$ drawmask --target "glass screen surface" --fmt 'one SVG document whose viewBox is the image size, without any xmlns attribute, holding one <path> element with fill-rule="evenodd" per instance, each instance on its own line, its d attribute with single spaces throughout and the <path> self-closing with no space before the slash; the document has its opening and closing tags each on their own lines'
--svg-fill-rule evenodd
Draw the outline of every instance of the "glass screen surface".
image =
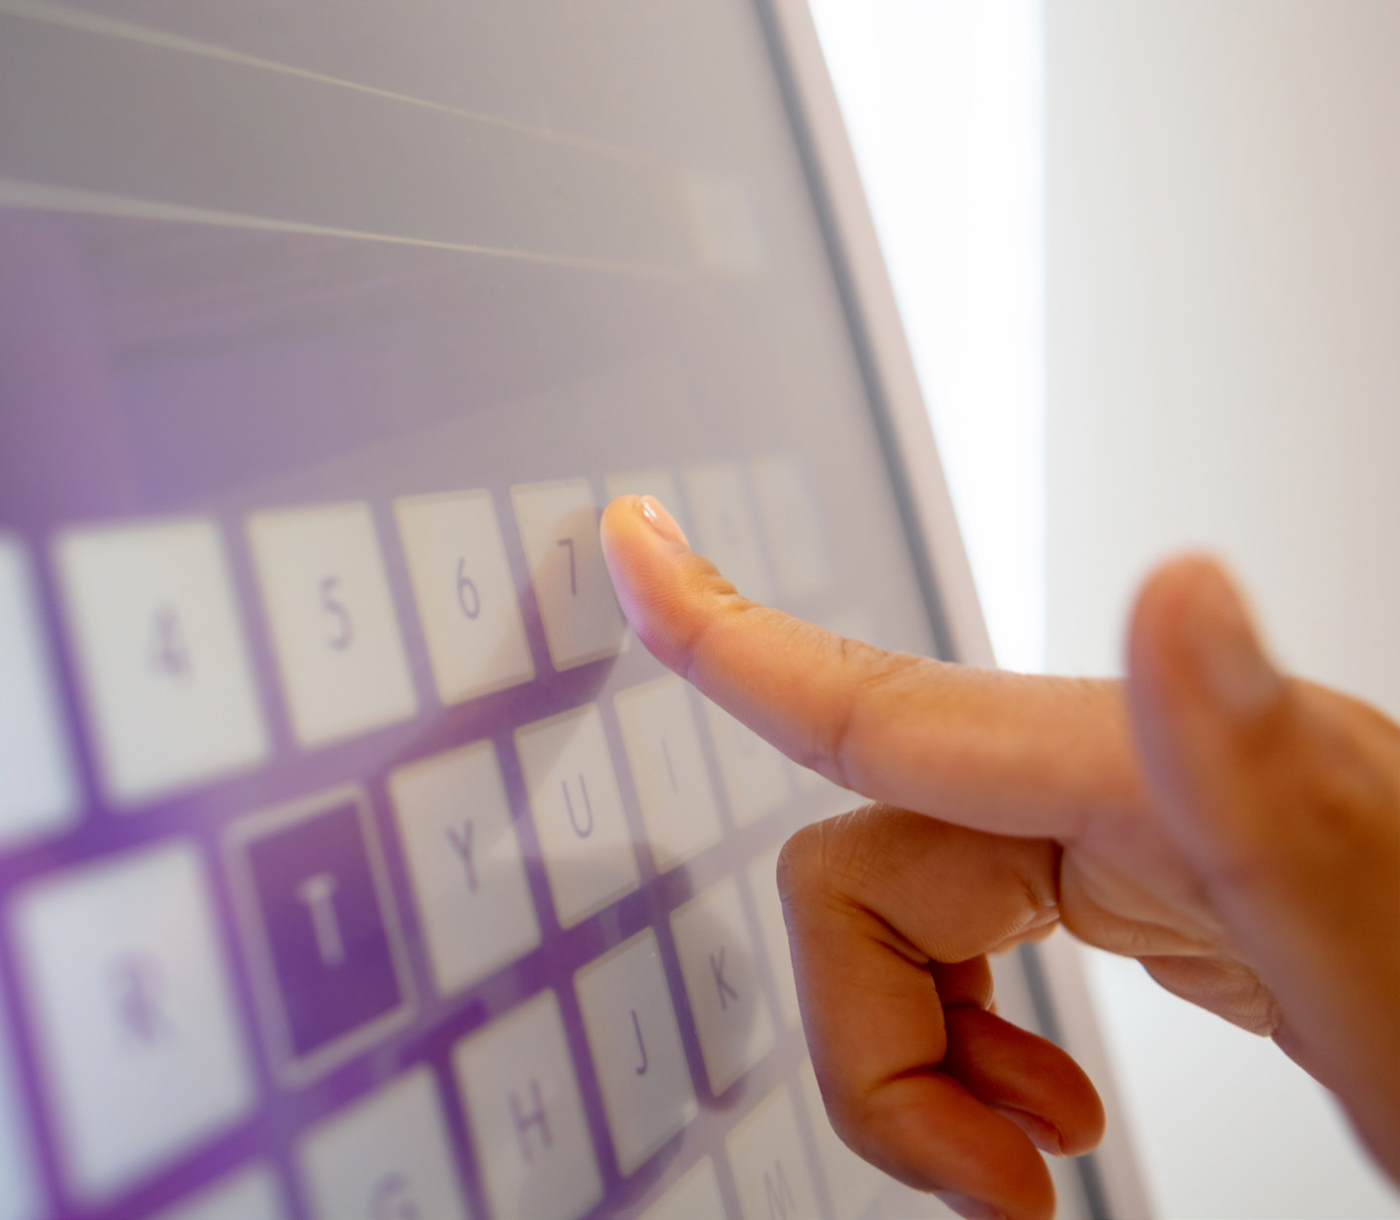
<svg viewBox="0 0 1400 1220">
<path fill-rule="evenodd" d="M 786 834 L 852 799 L 793 766 L 662 670 L 627 633 L 600 561 L 596 517 L 613 494 L 656 493 L 744 592 L 857 636 L 928 653 L 933 641 L 867 396 L 760 22 L 745 2 L 218 4 L 186 0 L 50 4 L 3 0 L 0 30 L 0 1216 L 344 1217 L 908 1214 L 914 1200 L 833 1148 L 804 1052 L 772 871 Z"/>
</svg>

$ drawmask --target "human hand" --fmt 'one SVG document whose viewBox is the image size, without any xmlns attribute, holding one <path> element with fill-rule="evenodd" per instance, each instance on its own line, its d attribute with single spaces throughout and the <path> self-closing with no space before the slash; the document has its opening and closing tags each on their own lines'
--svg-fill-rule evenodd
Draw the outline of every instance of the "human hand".
<svg viewBox="0 0 1400 1220">
<path fill-rule="evenodd" d="M 1392 1177 L 1400 1178 L 1400 729 L 1373 710 L 1340 694 L 1277 674 L 1260 649 L 1236 593 L 1213 562 L 1186 558 L 1162 568 L 1145 586 L 1131 621 L 1127 682 L 1061 680 L 982 671 L 872 649 L 743 599 L 652 502 L 624 496 L 603 515 L 603 547 L 625 613 L 644 644 L 662 661 L 796 760 L 879 804 L 798 832 L 782 853 L 780 876 L 809 1045 L 833 1125 L 856 1150 L 910 1185 L 939 1192 L 964 1214 L 1051 1215 L 1054 1190 L 1033 1146 L 1074 1153 L 1094 1145 L 1103 1117 L 1089 1082 L 1060 1051 L 994 1017 L 985 954 L 1062 924 L 1087 943 L 1137 958 L 1165 988 L 1277 1043 L 1340 1098 L 1360 1135 Z"/>
</svg>

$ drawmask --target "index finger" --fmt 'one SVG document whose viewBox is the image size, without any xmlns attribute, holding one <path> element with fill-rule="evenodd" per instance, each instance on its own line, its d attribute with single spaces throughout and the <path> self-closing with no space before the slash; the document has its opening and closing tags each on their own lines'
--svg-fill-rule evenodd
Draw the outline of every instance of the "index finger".
<svg viewBox="0 0 1400 1220">
<path fill-rule="evenodd" d="M 624 613 L 649 652 L 797 762 L 868 798 L 994 833 L 1075 839 L 1088 814 L 1127 809 L 1141 801 L 1123 699 L 1116 682 L 1028 676 L 966 667 L 921 657 L 892 653 L 842 637 L 742 597 L 711 563 L 693 551 L 669 514 L 651 497 L 623 496 L 611 503 L 602 518 L 603 551 Z"/>
</svg>

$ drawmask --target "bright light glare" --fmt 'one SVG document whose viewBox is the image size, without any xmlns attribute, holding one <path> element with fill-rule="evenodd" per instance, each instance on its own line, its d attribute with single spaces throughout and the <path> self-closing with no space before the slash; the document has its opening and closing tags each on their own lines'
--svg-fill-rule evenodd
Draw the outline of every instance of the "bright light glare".
<svg viewBox="0 0 1400 1220">
<path fill-rule="evenodd" d="M 1044 455 L 1043 451 L 1041 33 L 1039 0 L 812 0 L 811 7 L 847 124 L 914 357 L 998 660 L 1011 669 L 1040 670 L 1044 663 Z"/>
</svg>

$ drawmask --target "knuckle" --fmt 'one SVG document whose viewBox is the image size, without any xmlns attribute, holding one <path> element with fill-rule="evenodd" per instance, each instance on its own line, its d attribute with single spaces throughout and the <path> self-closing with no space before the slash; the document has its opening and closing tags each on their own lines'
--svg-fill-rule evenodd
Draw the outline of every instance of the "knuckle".
<svg viewBox="0 0 1400 1220">
<path fill-rule="evenodd" d="M 867 808 L 820 821 L 799 830 L 785 843 L 779 854 L 777 873 L 778 888 L 785 908 L 804 907 L 844 908 L 859 894 L 873 867 L 870 836 L 863 832 Z"/>
<path fill-rule="evenodd" d="M 943 828 L 918 814 L 874 803 L 802 828 L 787 841 L 778 858 L 778 887 L 786 908 L 818 908 L 874 919 L 883 925 L 885 913 L 905 887 L 909 862 L 923 854 L 930 838 L 937 840 Z"/>
<path fill-rule="evenodd" d="M 925 658 L 888 652 L 860 641 L 834 635 L 831 639 L 839 655 L 834 659 L 837 672 L 854 676 L 845 686 L 839 703 L 823 724 L 821 735 L 810 744 L 812 757 L 808 764 L 845 787 L 859 790 L 860 780 L 855 774 L 854 760 L 860 752 L 860 739 L 870 711 L 875 710 L 874 721 L 886 725 L 916 689 L 925 689 L 930 662 Z"/>
</svg>

